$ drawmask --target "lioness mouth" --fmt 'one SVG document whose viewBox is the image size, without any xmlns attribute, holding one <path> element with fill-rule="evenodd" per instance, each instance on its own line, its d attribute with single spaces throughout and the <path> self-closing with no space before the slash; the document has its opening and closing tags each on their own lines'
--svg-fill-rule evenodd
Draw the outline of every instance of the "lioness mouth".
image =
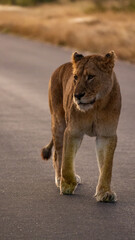
<svg viewBox="0 0 135 240">
<path fill-rule="evenodd" d="M 94 99 L 87 103 L 84 103 L 80 102 L 79 105 L 86 105 L 90 104 L 93 105 L 95 103 L 96 99 L 95 97 Z"/>
</svg>

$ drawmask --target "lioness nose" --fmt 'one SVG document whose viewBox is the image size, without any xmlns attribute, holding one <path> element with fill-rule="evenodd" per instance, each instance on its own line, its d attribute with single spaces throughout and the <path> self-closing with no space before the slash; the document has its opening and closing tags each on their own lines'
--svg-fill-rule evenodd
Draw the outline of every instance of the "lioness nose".
<svg viewBox="0 0 135 240">
<path fill-rule="evenodd" d="M 80 100 L 85 94 L 86 93 L 81 93 L 73 95 L 76 96 L 74 97 Z"/>
</svg>

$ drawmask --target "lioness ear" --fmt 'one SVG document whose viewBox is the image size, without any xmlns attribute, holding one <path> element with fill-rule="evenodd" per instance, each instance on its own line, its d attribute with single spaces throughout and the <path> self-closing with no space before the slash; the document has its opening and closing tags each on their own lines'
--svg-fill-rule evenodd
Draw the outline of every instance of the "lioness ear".
<svg viewBox="0 0 135 240">
<path fill-rule="evenodd" d="M 104 61 L 105 65 L 111 69 L 113 69 L 116 57 L 116 55 L 114 51 L 113 50 L 111 51 L 104 56 Z"/>
<path fill-rule="evenodd" d="M 72 62 L 75 63 L 81 60 L 84 56 L 81 54 L 76 53 L 78 52 L 74 52 L 72 55 Z"/>
</svg>

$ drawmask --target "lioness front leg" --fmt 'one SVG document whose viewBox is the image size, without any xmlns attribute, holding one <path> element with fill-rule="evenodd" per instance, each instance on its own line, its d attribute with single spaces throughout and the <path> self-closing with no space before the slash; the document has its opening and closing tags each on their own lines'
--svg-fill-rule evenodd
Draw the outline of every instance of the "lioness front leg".
<svg viewBox="0 0 135 240">
<path fill-rule="evenodd" d="M 63 194 L 73 194 L 77 186 L 80 182 L 80 178 L 77 174 L 76 176 L 74 170 L 74 165 L 73 161 L 78 148 L 80 145 L 82 138 L 82 136 L 74 136 L 70 130 L 69 131 L 68 128 L 65 130 L 64 137 L 63 150 L 62 165 L 61 174 L 60 193 Z"/>
<path fill-rule="evenodd" d="M 113 157 L 117 142 L 117 136 L 112 136 L 114 137 L 97 137 L 96 140 L 97 160 L 98 158 L 99 170 L 100 174 L 99 176 L 98 185 L 97 185 L 95 197 L 96 197 L 97 201 L 106 202 L 115 202 L 116 200 L 116 195 L 113 191 L 112 193 L 110 186 L 111 182 L 112 171 Z"/>
</svg>

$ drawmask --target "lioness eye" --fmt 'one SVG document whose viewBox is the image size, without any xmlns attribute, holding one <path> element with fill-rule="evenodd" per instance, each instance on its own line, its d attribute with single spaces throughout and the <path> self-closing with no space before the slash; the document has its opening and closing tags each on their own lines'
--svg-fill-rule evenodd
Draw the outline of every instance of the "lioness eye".
<svg viewBox="0 0 135 240">
<path fill-rule="evenodd" d="M 78 76 L 76 75 L 74 75 L 74 79 L 77 80 L 78 78 Z"/>
<path fill-rule="evenodd" d="M 75 84 L 78 78 L 78 76 L 76 75 L 74 75 L 74 82 Z"/>
<path fill-rule="evenodd" d="M 88 80 L 90 80 L 94 78 L 96 76 L 94 75 L 88 75 L 87 81 Z"/>
</svg>

